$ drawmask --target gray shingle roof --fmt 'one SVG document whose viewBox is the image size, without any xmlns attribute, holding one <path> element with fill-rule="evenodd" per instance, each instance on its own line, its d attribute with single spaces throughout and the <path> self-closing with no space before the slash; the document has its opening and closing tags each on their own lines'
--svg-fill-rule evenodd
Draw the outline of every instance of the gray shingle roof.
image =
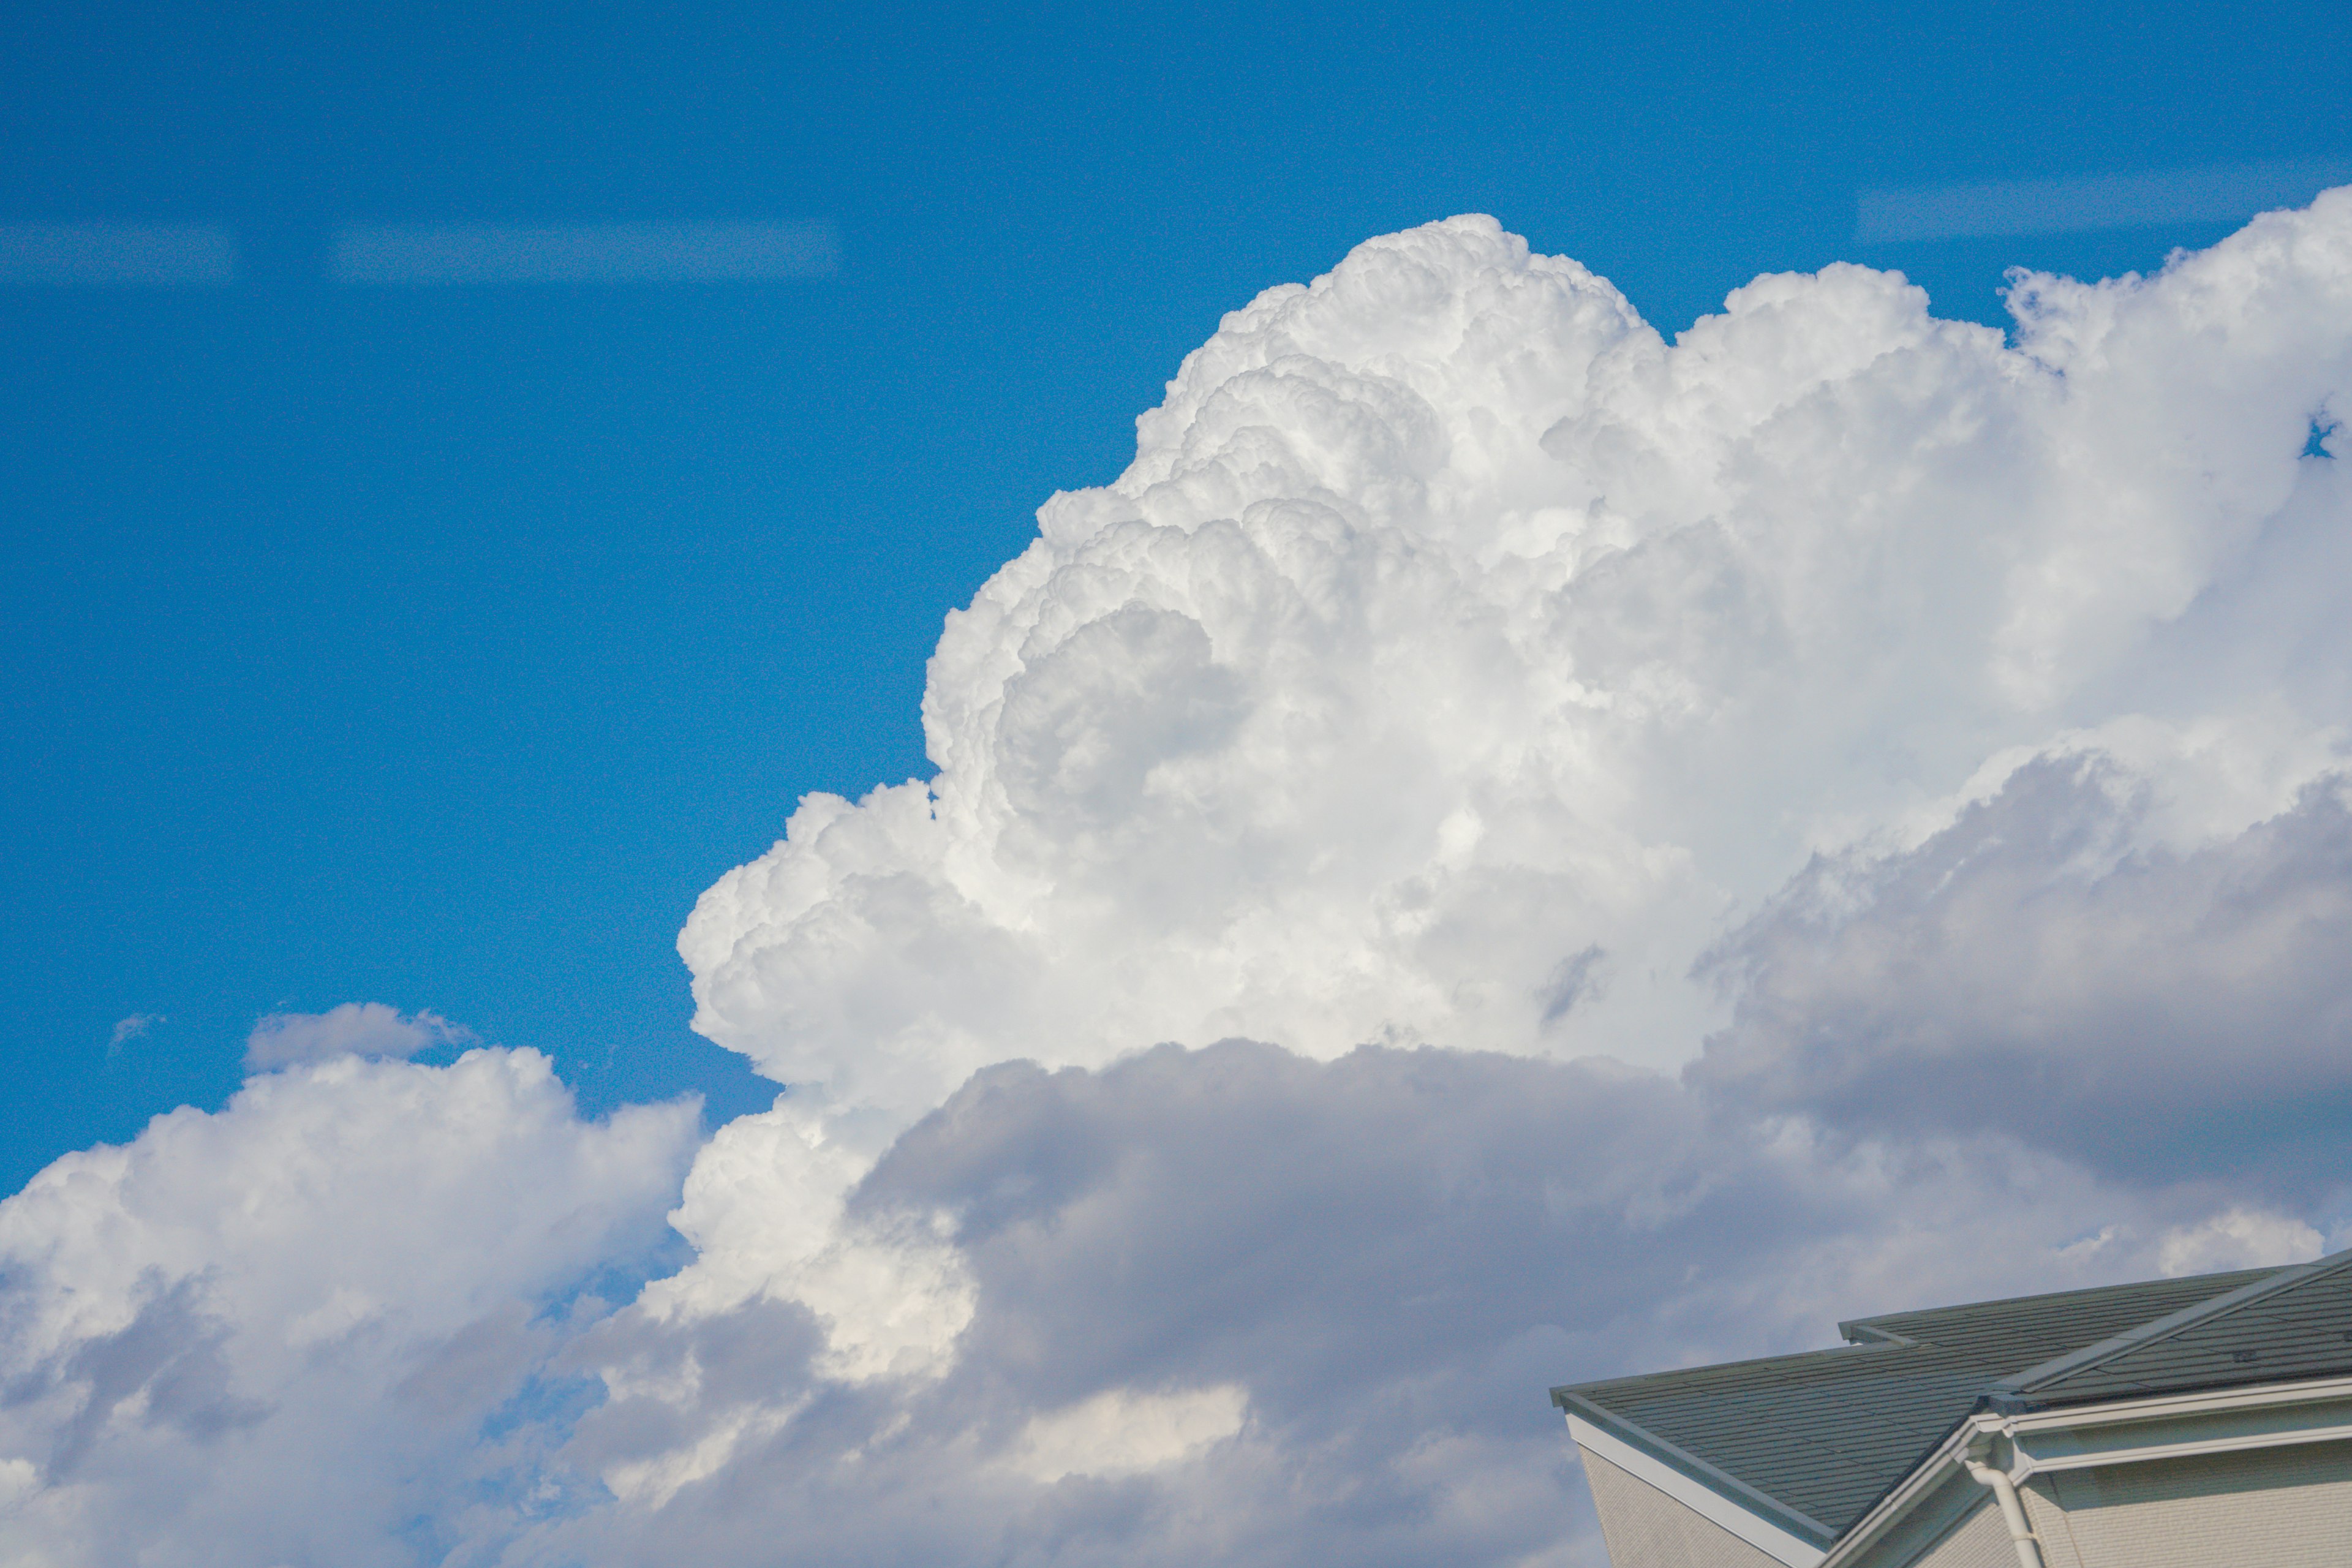
<svg viewBox="0 0 2352 1568">
<path fill-rule="evenodd" d="M 2011 1410 L 2352 1372 L 2352 1251 L 2311 1265 L 2172 1279 L 1883 1315 L 1840 1324 L 1849 1347 L 1623 1378 L 1554 1389 L 1553 1401 L 1825 1547 L 1918 1466 L 1972 1410 L 1990 1404 Z"/>
<path fill-rule="evenodd" d="M 2042 1407 L 2173 1392 L 2321 1376 L 2352 1368 L 2352 1250 L 2309 1265 L 2283 1270 L 2186 1311 L 2023 1371 L 2007 1381 L 2000 1392 L 2003 1407 Z"/>
</svg>

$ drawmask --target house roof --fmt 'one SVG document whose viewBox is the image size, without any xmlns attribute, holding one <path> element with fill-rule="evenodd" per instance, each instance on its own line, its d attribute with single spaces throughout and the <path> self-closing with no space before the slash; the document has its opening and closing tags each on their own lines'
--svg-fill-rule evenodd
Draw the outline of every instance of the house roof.
<svg viewBox="0 0 2352 1568">
<path fill-rule="evenodd" d="M 1554 1403 L 1820 1546 L 1829 1545 L 1928 1457 L 1962 1419 L 1981 1407 L 2016 1412 L 2102 1400 L 2352 1373 L 2352 1250 L 2308 1265 L 2178 1279 L 1888 1314 L 1841 1323 L 1846 1347 L 1554 1388 Z"/>
</svg>

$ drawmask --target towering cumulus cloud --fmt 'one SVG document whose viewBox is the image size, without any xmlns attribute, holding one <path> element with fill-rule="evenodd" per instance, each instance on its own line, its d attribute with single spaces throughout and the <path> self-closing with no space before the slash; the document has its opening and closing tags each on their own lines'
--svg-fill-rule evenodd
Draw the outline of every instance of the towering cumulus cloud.
<svg viewBox="0 0 2352 1568">
<path fill-rule="evenodd" d="M 1603 280 L 1472 218 L 1369 242 L 1314 286 L 1270 290 L 1188 359 L 1117 484 L 1050 500 L 1038 541 L 948 623 L 924 705 L 934 780 L 802 805 L 779 847 L 708 892 L 682 937 L 705 1031 L 837 1116 L 876 1117 L 887 1136 L 982 1065 L 1013 1056 L 1092 1064 L 1158 1040 L 1255 1035 L 1322 1058 L 1370 1040 L 1678 1063 L 1720 1014 L 1688 974 L 1696 953 L 1817 850 L 1935 816 L 1993 759 L 2135 713 L 2160 727 L 2232 720 L 2230 810 L 2274 811 L 2336 753 L 2305 714 L 2260 708 L 2334 622 L 2322 597 L 2284 625 L 2238 582 L 2285 532 L 2341 514 L 2334 463 L 2297 457 L 2344 382 L 2352 281 L 2341 196 L 2310 216 L 2275 217 L 2150 282 L 2018 281 L 2019 338 L 1937 320 L 1899 277 L 1853 268 L 1758 280 L 1668 348 Z M 2250 668 L 2199 680 L 2216 642 Z"/>
<path fill-rule="evenodd" d="M 1596 1563 L 1541 1390 L 1549 1381 L 1814 1342 L 1831 1318 L 1909 1303 L 2310 1255 L 2352 1222 L 2342 1153 L 2352 1121 L 2351 489 L 2334 454 L 2352 387 L 2352 190 L 2138 279 L 2012 278 L 2012 332 L 1939 321 L 1901 277 L 1851 267 L 1758 279 L 1669 345 L 1601 279 L 1472 217 L 1369 241 L 1314 284 L 1270 289 L 1187 359 L 1116 484 L 1049 500 L 1035 542 L 947 622 L 924 701 L 932 779 L 802 802 L 776 848 L 709 890 L 681 936 L 702 1030 L 787 1088 L 774 1109 L 720 1128 L 675 1190 L 668 1112 L 586 1127 L 515 1078 L 519 1058 L 478 1051 L 448 1069 L 341 1058 L 258 1080 L 230 1110 L 63 1163 L 5 1207 L 8 1527 L 38 1562 L 103 1561 L 137 1536 L 153 1562 Z M 404 1209 L 470 1283 L 372 1284 L 345 1310 L 335 1258 L 270 1253 L 276 1293 L 241 1290 L 254 1215 L 365 1208 L 352 1188 L 190 1188 L 168 1259 L 73 1273 L 126 1170 L 264 1146 L 271 1096 L 344 1095 L 356 1117 L 398 1095 L 481 1142 L 483 1207 Z M 317 1432 L 406 1522 L 298 1550 L 251 1477 Z M 692 1257 L 614 1310 L 578 1283 L 659 1190 Z M 100 1529 L 135 1453 L 205 1499 Z M 430 1418 L 377 1399 L 397 1368 L 475 1367 Z M 238 1348 L 274 1336 L 362 1364 L 331 1388 Z M 485 1214 L 530 1245 L 480 1247 Z"/>
</svg>

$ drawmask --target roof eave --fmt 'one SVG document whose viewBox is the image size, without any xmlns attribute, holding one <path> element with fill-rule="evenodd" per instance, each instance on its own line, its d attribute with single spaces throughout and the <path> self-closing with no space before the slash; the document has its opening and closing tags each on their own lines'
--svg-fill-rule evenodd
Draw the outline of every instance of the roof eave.
<svg viewBox="0 0 2352 1568">
<path fill-rule="evenodd" d="M 1553 1402 L 1570 1416 L 1650 1457 L 1739 1509 L 1817 1551 L 1825 1550 L 1838 1536 L 1833 1529 L 1727 1472 L 1622 1415 L 1590 1401 L 1571 1386 L 1553 1389 Z"/>
</svg>

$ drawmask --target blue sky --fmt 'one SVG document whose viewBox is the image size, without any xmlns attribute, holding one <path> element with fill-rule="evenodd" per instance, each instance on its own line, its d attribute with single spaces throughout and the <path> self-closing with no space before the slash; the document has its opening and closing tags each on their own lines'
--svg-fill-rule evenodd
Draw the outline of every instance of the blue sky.
<svg viewBox="0 0 2352 1568">
<path fill-rule="evenodd" d="M 730 1110 L 761 1098 L 734 1059 L 695 1039 L 671 938 L 698 890 L 774 838 L 795 797 L 927 773 L 914 708 L 939 619 L 1021 546 L 1045 494 L 1110 479 L 1180 357 L 1260 287 L 1320 273 L 1365 235 L 1478 210 L 1612 278 L 1661 329 L 1677 331 L 1755 274 L 1850 258 L 1904 268 L 1946 314 L 1996 322 L 2004 265 L 2108 275 L 2220 237 L 2226 222 L 1855 247 L 1858 191 L 2324 157 L 2350 151 L 2340 9 L 2315 4 L 2228 16 L 2191 7 L 1478 7 L 802 11 L 786 8 L 22 9 L 5 50 L 0 218 L 223 224 L 239 237 L 245 281 L 219 290 L 5 289 L 5 1100 L 0 1185 L 182 1101 L 219 1102 L 255 1016 L 363 997 L 436 1009 L 499 1041 L 547 1049 L 593 1105 L 699 1089 Z M 807 281 L 367 289 L 324 281 L 327 235 L 346 222 L 572 223 L 662 219 L 827 220 L 840 235 L 839 273 Z M 136 1014 L 165 1020 L 110 1053 L 112 1026 Z"/>
</svg>

